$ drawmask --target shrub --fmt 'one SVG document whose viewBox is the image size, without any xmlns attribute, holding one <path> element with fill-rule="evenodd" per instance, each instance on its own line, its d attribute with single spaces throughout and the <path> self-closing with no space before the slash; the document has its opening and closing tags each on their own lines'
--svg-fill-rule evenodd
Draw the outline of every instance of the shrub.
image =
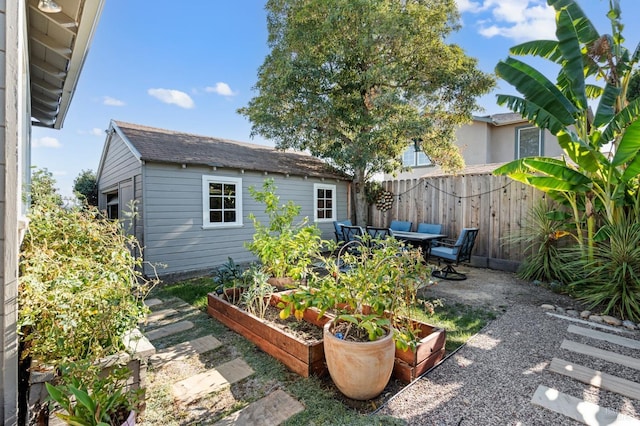
<svg viewBox="0 0 640 426">
<path fill-rule="evenodd" d="M 124 349 L 121 339 L 125 332 L 134 328 L 145 312 L 143 301 L 151 283 L 140 274 L 142 258 L 131 255 L 137 243 L 134 237 L 125 235 L 120 224 L 103 218 L 95 208 L 79 209 L 65 209 L 43 197 L 31 207 L 29 231 L 25 237 L 20 256 L 19 315 L 18 327 L 23 345 L 22 357 L 32 356 L 42 362 L 56 366 L 83 359 L 96 360 Z"/>
<path fill-rule="evenodd" d="M 577 278 L 571 284 L 572 289 L 578 299 L 588 304 L 592 308 L 602 305 L 604 314 L 613 314 L 634 321 L 640 321 L 640 225 L 633 214 L 626 214 L 614 222 L 606 225 L 599 231 L 607 237 L 606 241 L 598 242 L 594 247 L 592 260 L 585 256 L 576 255 L 577 260 L 571 263 L 570 269 Z"/>
</svg>

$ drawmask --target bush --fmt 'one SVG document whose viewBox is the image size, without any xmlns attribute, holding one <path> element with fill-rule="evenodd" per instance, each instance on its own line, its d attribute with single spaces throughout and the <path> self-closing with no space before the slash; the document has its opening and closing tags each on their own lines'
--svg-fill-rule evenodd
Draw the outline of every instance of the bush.
<svg viewBox="0 0 640 426">
<path fill-rule="evenodd" d="M 571 288 L 578 299 L 586 303 L 592 308 L 602 306 L 604 314 L 611 314 L 634 321 L 640 321 L 640 225 L 633 214 L 623 216 L 613 223 L 606 224 L 599 232 L 604 234 L 609 239 L 595 244 L 592 259 L 585 256 L 576 255 L 577 260 L 571 263 L 570 270 L 578 278 L 571 283 Z"/>
<path fill-rule="evenodd" d="M 22 358 L 30 356 L 44 363 L 56 366 L 83 359 L 96 360 L 124 349 L 121 339 L 125 332 L 134 328 L 145 312 L 143 301 L 151 283 L 143 278 L 141 272 L 141 258 L 132 256 L 132 250 L 137 245 L 135 238 L 125 235 L 120 224 L 103 218 L 95 208 L 82 209 L 66 209 L 47 198 L 41 198 L 32 206 L 29 230 L 24 240 L 20 257 L 19 314 L 18 326 L 23 345 Z"/>
</svg>

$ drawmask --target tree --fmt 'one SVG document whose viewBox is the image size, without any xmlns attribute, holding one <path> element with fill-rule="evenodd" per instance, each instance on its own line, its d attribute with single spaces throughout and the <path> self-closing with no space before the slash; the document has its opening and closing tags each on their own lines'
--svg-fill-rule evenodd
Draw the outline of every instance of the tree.
<svg viewBox="0 0 640 426">
<path fill-rule="evenodd" d="M 80 200 L 86 202 L 87 205 L 92 206 L 98 206 L 97 179 L 96 174 L 91 170 L 82 170 L 81 172 L 74 181 L 74 193 Z"/>
<path fill-rule="evenodd" d="M 587 243 L 586 252 L 588 258 L 592 257 L 594 239 L 598 224 L 597 217 L 603 217 L 607 223 L 615 223 L 637 201 L 638 175 L 640 171 L 640 98 L 628 102 L 626 96 L 633 69 L 639 59 L 640 49 L 628 50 L 623 46 L 621 11 L 617 0 L 609 0 L 610 12 L 606 15 L 610 19 L 613 35 L 600 35 L 574 0 L 547 0 L 556 10 L 556 40 L 541 40 L 524 43 L 510 49 L 512 55 L 536 55 L 554 62 L 561 67 L 555 85 L 534 68 L 512 57 L 498 63 L 495 72 L 520 92 L 522 96 L 498 95 L 498 102 L 527 117 L 539 127 L 549 129 L 557 138 L 569 161 L 543 157 L 532 157 L 516 160 L 494 171 L 538 188 L 569 205 L 573 213 L 577 240 L 580 245 Z M 610 143 L 613 156 L 603 153 L 601 148 Z M 588 103 L 596 101 L 597 107 L 594 115 Z"/>
<path fill-rule="evenodd" d="M 636 70 L 632 75 L 628 85 L 627 94 L 627 101 L 630 102 L 636 99 L 640 98 L 640 71 Z"/>
<path fill-rule="evenodd" d="M 45 167 L 44 169 L 36 169 L 32 171 L 30 190 L 30 197 L 31 205 L 50 203 L 57 206 L 63 206 L 63 201 L 62 196 L 58 193 L 58 189 L 55 187 L 56 181 L 52 173 L 48 171 Z"/>
<path fill-rule="evenodd" d="M 411 140 L 422 140 L 422 150 L 435 162 L 448 169 L 461 167 L 463 163 L 454 142 L 456 127 L 470 120 L 472 111 L 478 108 L 475 98 L 488 92 L 494 83 L 493 78 L 475 68 L 477 61 L 467 56 L 461 48 L 444 41 L 459 26 L 455 0 L 269 0 L 266 4 L 270 52 L 259 69 L 256 96 L 240 112 L 252 121 L 252 135 L 258 134 L 275 141 L 278 148 L 307 150 L 353 176 L 356 187 L 356 218 L 358 223 L 367 223 L 367 209 L 365 185 L 375 173 L 395 171 L 402 167 L 398 159 Z"/>
</svg>

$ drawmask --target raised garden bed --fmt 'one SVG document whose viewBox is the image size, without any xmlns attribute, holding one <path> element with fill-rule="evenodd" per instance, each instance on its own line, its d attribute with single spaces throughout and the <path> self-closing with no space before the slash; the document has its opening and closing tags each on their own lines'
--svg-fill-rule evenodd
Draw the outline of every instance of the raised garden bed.
<svg viewBox="0 0 640 426">
<path fill-rule="evenodd" d="M 415 350 L 408 349 L 407 351 L 403 351 L 396 349 L 393 376 L 403 382 L 408 383 L 414 380 L 439 362 L 444 356 L 445 351 L 446 333 L 444 329 L 434 327 L 428 324 L 420 322 L 416 322 L 421 331 L 419 334 L 421 339 Z"/>
<path fill-rule="evenodd" d="M 262 350 L 280 361 L 290 370 L 303 377 L 307 377 L 311 375 L 322 376 L 326 374 L 327 370 L 324 357 L 324 349 L 322 340 L 310 342 L 292 334 L 286 333 L 282 328 L 261 319 L 236 306 L 217 294 L 209 293 L 207 310 L 208 314 L 254 343 Z M 331 318 L 327 316 L 319 318 L 316 311 L 306 310 L 303 320 L 322 328 Z M 274 294 L 269 303 L 275 307 L 280 300 L 278 295 Z"/>
</svg>

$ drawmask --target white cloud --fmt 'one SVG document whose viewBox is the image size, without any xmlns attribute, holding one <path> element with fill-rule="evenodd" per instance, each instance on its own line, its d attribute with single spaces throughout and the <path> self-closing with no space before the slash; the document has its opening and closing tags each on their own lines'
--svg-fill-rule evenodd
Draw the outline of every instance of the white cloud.
<svg viewBox="0 0 640 426">
<path fill-rule="evenodd" d="M 108 96 L 104 96 L 103 99 L 103 104 L 109 106 L 117 106 L 117 107 L 126 105 L 125 104 L 125 102 L 115 98 Z"/>
<path fill-rule="evenodd" d="M 94 128 L 89 132 L 91 135 L 98 136 L 103 136 L 104 134 L 104 133 L 103 129 L 98 128 Z"/>
<path fill-rule="evenodd" d="M 157 88 L 148 89 L 148 94 L 167 104 L 174 104 L 182 108 L 189 109 L 194 108 L 195 106 L 194 102 L 190 96 L 184 92 L 176 90 L 171 89 Z"/>
<path fill-rule="evenodd" d="M 482 21 L 478 22 L 478 33 L 488 38 L 500 36 L 520 42 L 535 39 L 555 39 L 555 15 L 553 7 L 549 6 L 542 0 L 484 0 L 481 5 L 479 1 L 463 0 L 457 0 L 460 12 L 476 13 L 487 12 L 491 15 L 483 17 Z"/>
<path fill-rule="evenodd" d="M 62 146 L 58 139 L 53 137 L 49 137 L 45 136 L 46 137 L 36 138 L 32 139 L 32 148 L 59 148 Z"/>
<path fill-rule="evenodd" d="M 233 96 L 237 93 L 234 93 L 231 89 L 229 85 L 223 82 L 217 82 L 215 86 L 210 86 L 205 88 L 205 91 L 209 93 L 214 93 L 218 94 L 222 96 Z"/>
</svg>

